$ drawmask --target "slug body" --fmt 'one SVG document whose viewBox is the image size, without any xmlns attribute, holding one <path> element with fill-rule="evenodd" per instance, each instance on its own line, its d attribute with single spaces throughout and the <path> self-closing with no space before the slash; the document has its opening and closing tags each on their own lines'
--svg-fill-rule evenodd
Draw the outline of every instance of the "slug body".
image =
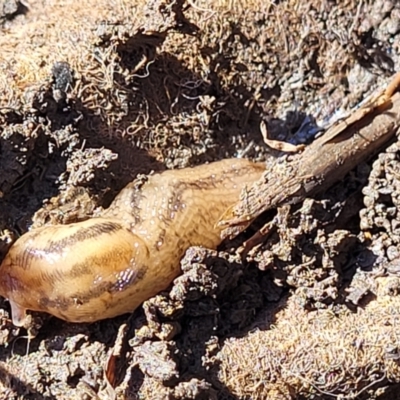
<svg viewBox="0 0 400 400">
<path fill-rule="evenodd" d="M 15 242 L 0 266 L 0 294 L 10 300 L 14 325 L 23 326 L 26 321 L 26 310 L 43 311 L 70 322 L 91 322 L 131 312 L 143 302 L 168 287 L 180 273 L 180 260 L 189 246 L 198 245 L 215 249 L 221 242 L 221 229 L 215 225 L 223 212 L 238 200 L 242 189 L 260 178 L 265 169 L 263 164 L 240 159 L 229 159 L 193 168 L 167 171 L 149 176 L 141 186 L 134 182 L 125 187 L 100 217 L 77 223 L 66 225 L 45 226 L 26 233 Z"/>
</svg>

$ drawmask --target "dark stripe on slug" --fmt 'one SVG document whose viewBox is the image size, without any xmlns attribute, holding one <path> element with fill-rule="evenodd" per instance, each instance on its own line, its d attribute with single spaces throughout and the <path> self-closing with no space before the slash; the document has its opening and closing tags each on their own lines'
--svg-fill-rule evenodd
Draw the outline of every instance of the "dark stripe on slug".
<svg viewBox="0 0 400 400">
<path fill-rule="evenodd" d="M 39 306 L 42 311 L 51 312 L 51 308 L 59 310 L 66 311 L 71 307 L 78 306 L 83 306 L 91 300 L 100 297 L 105 293 L 114 294 L 125 290 L 134 283 L 142 279 L 145 276 L 147 269 L 143 267 L 142 269 L 129 271 L 129 269 L 120 273 L 113 282 L 107 281 L 102 282 L 94 286 L 89 290 L 83 293 L 79 292 L 72 294 L 70 297 L 58 296 L 52 300 L 42 292 L 40 292 Z"/>
<path fill-rule="evenodd" d="M 40 297 L 38 303 L 39 306 L 42 311 L 49 312 L 51 308 L 54 309 L 60 310 L 67 311 L 69 307 L 73 304 L 73 300 L 70 298 L 59 296 L 53 300 L 49 299 L 50 298 L 46 296 L 44 292 L 40 292 Z"/>
<path fill-rule="evenodd" d="M 116 278 L 118 279 L 114 282 L 112 287 L 110 287 L 108 291 L 111 293 L 114 293 L 123 291 L 134 283 L 136 283 L 141 280 L 142 280 L 146 273 L 147 268 L 143 268 L 139 269 L 136 268 L 132 269 L 129 268 L 124 271 L 119 272 Z"/>
<path fill-rule="evenodd" d="M 115 264 L 117 261 L 122 262 L 125 256 L 124 252 L 119 250 L 118 248 L 112 248 L 100 255 L 94 255 L 92 254 L 85 258 L 81 261 L 76 263 L 71 267 L 69 271 L 65 271 L 64 274 L 73 279 L 78 278 L 83 275 L 93 274 L 97 271 L 98 273 L 111 265 Z"/>
<path fill-rule="evenodd" d="M 19 268 L 22 268 L 23 270 L 27 270 L 30 268 L 31 262 L 35 259 L 40 259 L 44 258 L 44 254 L 45 253 L 36 251 L 37 249 L 33 247 L 29 246 L 25 246 L 22 250 L 23 251 L 19 251 L 14 255 L 14 253 L 10 253 L 14 256 L 12 262 L 15 265 Z"/>
<path fill-rule="evenodd" d="M 245 166 L 240 166 L 236 168 L 228 168 L 217 176 L 211 173 L 207 176 L 190 181 L 187 180 L 177 181 L 171 185 L 173 195 L 170 200 L 171 206 L 180 210 L 182 206 L 182 197 L 187 189 L 191 189 L 194 191 L 207 191 L 220 185 L 222 181 L 233 180 L 238 176 L 244 176 L 248 175 L 250 176 L 255 169 L 255 165 L 249 165 Z M 166 224 L 171 218 L 166 213 L 164 216 Z M 250 179 L 249 182 L 253 182 Z"/>
<path fill-rule="evenodd" d="M 89 257 L 89 259 L 79 263 L 74 264 L 68 272 L 68 276 L 74 279 L 77 278 L 82 277 L 80 276 L 85 275 L 93 273 L 93 271 L 91 267 L 93 264 L 91 257 Z"/>
<path fill-rule="evenodd" d="M 26 270 L 29 268 L 30 264 L 30 260 L 32 259 L 32 255 L 30 253 L 30 249 L 26 246 L 21 253 L 21 251 L 17 252 L 17 253 L 14 260 L 13 259 L 13 264 L 17 266 L 19 268 L 23 268 L 21 269 Z"/>
<path fill-rule="evenodd" d="M 92 225 L 88 227 L 78 229 L 76 232 L 60 240 L 56 241 L 50 240 L 44 251 L 51 252 L 60 253 L 64 251 L 67 246 L 72 246 L 76 243 L 86 241 L 84 240 L 94 239 L 104 234 L 108 234 L 116 232 L 120 230 L 124 229 L 121 224 L 113 222 L 99 222 L 98 224 Z"/>
<path fill-rule="evenodd" d="M 141 213 L 142 206 L 142 202 L 146 200 L 142 193 L 143 186 L 147 180 L 147 178 L 138 178 L 138 179 L 130 183 L 126 186 L 120 192 L 113 201 L 110 206 L 103 214 L 103 216 L 108 216 L 119 218 L 121 214 L 125 213 L 134 218 L 134 223 L 138 224 L 142 222 Z"/>
<path fill-rule="evenodd" d="M 160 250 L 163 245 L 165 241 L 166 231 L 166 229 L 162 228 L 160 231 L 160 233 L 155 243 L 154 244 L 155 249 L 158 251 Z"/>
</svg>

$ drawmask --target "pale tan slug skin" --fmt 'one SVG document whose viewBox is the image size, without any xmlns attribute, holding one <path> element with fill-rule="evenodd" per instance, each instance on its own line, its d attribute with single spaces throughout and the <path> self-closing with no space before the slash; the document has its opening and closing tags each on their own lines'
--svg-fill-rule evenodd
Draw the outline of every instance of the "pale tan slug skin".
<svg viewBox="0 0 400 400">
<path fill-rule="evenodd" d="M 30 231 L 16 241 L 0 266 L 0 295 L 9 299 L 12 307 L 13 322 L 20 326 L 26 323 L 26 310 L 43 311 L 70 322 L 91 322 L 131 312 L 143 302 L 168 287 L 172 281 L 180 272 L 180 260 L 187 248 L 193 245 L 201 245 L 208 248 L 216 248 L 221 241 L 220 236 L 221 230 L 215 226 L 219 218 L 226 209 L 237 201 L 243 188 L 260 178 L 265 168 L 263 164 L 241 159 L 230 159 L 197 167 L 170 171 L 150 176 L 141 187 L 133 182 L 122 190 L 111 205 L 100 217 L 68 225 L 48 226 Z"/>
</svg>

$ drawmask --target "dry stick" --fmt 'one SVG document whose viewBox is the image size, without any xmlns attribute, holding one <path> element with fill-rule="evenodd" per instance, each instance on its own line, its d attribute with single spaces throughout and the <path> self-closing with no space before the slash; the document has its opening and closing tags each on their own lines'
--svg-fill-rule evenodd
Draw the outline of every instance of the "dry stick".
<svg viewBox="0 0 400 400">
<path fill-rule="evenodd" d="M 385 98 L 385 101 L 376 103 L 366 109 L 356 111 L 359 115 L 356 119 L 353 114 L 346 121 L 351 121 L 343 125 L 339 132 L 335 126 L 332 130 L 334 134 L 330 135 L 330 130 L 311 144 L 300 154 L 292 156 L 290 162 L 281 163 L 277 162 L 275 166 L 266 171 L 262 179 L 251 186 L 244 191 L 239 202 L 224 213 L 218 224 L 224 228 L 222 237 L 233 237 L 242 231 L 258 216 L 264 211 L 287 204 L 296 204 L 308 196 L 313 195 L 325 190 L 341 179 L 352 169 L 378 152 L 393 139 L 400 124 L 400 94 L 396 93 L 389 99 Z"/>
<path fill-rule="evenodd" d="M 375 95 L 360 108 L 356 110 L 343 121 L 341 121 L 330 128 L 324 136 L 325 140 L 323 142 L 324 144 L 328 142 L 333 141 L 340 137 L 343 131 L 351 125 L 361 120 L 367 115 L 383 109 L 392 104 L 392 97 L 399 88 L 400 84 L 400 72 L 397 72 L 385 90 Z"/>
</svg>

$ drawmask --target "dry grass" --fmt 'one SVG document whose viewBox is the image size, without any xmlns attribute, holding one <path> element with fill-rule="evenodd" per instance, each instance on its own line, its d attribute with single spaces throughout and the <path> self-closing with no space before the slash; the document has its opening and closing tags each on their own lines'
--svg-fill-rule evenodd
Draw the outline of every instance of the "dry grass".
<svg viewBox="0 0 400 400">
<path fill-rule="evenodd" d="M 308 312 L 298 305 L 293 296 L 284 308 L 276 314 L 276 324 L 267 329 L 256 329 L 243 338 L 227 340 L 218 356 L 221 362 L 220 379 L 230 390 L 240 398 L 265 399 L 274 394 L 273 398 L 294 399 L 301 394 L 308 398 L 313 394 L 328 398 L 358 398 L 362 393 L 366 396 L 371 389 L 369 399 L 377 388 L 383 386 L 388 382 L 398 382 L 400 378 L 399 356 L 400 334 L 398 327 L 400 320 L 400 298 L 382 295 L 369 303 L 365 309 L 360 309 L 355 313 L 343 311 L 336 315 L 330 310 Z"/>
<path fill-rule="evenodd" d="M 96 38 L 96 27 L 101 21 L 106 19 L 110 21 L 121 17 L 125 22 L 132 21 L 133 16 L 138 16 L 137 8 L 140 4 L 127 1 L 89 1 L 84 4 L 78 1 L 69 0 L 60 2 L 35 1 L 30 3 L 26 21 L 14 24 L 0 38 L 0 43 L 2 50 L 0 57 L 0 74 L 1 82 L 0 91 L 2 95 L 0 101 L 0 106 L 21 106 L 23 102 L 23 94 L 28 88 L 45 82 L 51 75 L 52 68 L 55 62 L 60 61 L 68 62 L 75 73 L 75 84 L 70 93 L 70 97 L 82 99 L 84 106 L 95 109 L 107 107 L 107 104 L 94 100 L 113 86 L 111 70 L 96 60 L 95 44 Z"/>
<path fill-rule="evenodd" d="M 268 115 L 292 108 L 294 95 L 299 108 L 316 110 L 308 96 L 297 95 L 296 91 L 308 92 L 308 88 L 321 88 L 318 110 L 323 114 L 330 113 L 337 105 L 331 93 L 343 76 L 344 65 L 348 69 L 354 62 L 341 42 L 351 35 L 358 2 L 352 0 L 347 6 L 349 17 L 346 25 L 341 24 L 334 32 L 345 39 L 333 40 L 320 34 L 322 24 L 335 25 L 337 9 L 319 1 L 304 2 L 292 0 L 278 3 L 257 1 L 225 1 L 211 2 L 190 0 L 184 12 L 185 18 L 198 27 L 198 33 L 193 35 L 172 29 L 158 44 L 148 38 L 155 31 L 171 28 L 168 13 L 177 2 L 171 1 L 165 2 L 167 12 L 157 15 L 161 2 L 129 1 L 89 1 L 84 4 L 76 0 L 49 3 L 43 0 L 28 3 L 29 10 L 25 18 L 12 24 L 0 37 L 0 107 L 25 108 L 27 91 L 48 80 L 55 62 L 63 61 L 68 63 L 74 72 L 74 83 L 67 95 L 72 99 L 78 99 L 84 110 L 101 119 L 100 134 L 129 138 L 143 148 L 170 160 L 186 151 L 203 155 L 207 148 L 215 146 L 215 130 L 243 131 L 256 107 Z M 232 149 L 228 143 L 219 156 L 230 156 Z M 270 96 L 279 85 L 283 94 L 278 99 Z M 319 16 L 328 12 L 328 19 L 323 22 Z M 329 102 L 329 110 L 324 109 L 324 102 Z M 170 148 L 181 148 L 178 154 Z M 143 31 L 147 37 L 138 38 Z M 244 143 L 235 143 L 238 148 Z"/>
</svg>

